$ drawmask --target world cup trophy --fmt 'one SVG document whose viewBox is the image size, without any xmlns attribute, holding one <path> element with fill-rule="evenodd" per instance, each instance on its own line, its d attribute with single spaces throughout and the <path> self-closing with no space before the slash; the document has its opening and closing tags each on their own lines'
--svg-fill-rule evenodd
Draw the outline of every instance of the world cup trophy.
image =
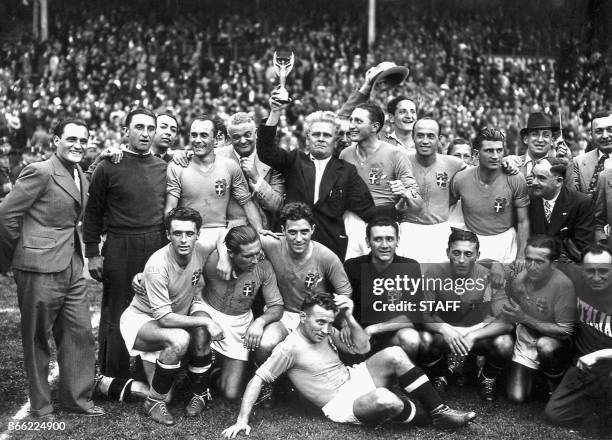
<svg viewBox="0 0 612 440">
<path fill-rule="evenodd" d="M 279 78 L 279 101 L 286 103 L 290 102 L 289 94 L 286 88 L 286 78 L 291 71 L 294 65 L 294 56 L 293 52 L 287 51 L 275 51 L 273 57 L 273 66 L 276 74 Z"/>
</svg>

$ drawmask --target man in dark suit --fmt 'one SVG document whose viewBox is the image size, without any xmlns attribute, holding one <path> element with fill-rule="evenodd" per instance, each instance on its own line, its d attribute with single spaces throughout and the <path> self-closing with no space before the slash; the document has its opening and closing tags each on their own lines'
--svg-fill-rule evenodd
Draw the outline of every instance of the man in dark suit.
<svg viewBox="0 0 612 440">
<path fill-rule="evenodd" d="M 547 157 L 539 161 L 533 168 L 532 172 L 533 178 L 531 190 L 529 210 L 530 228 L 531 235 L 536 234 L 543 234 L 553 237 L 557 240 L 562 255 L 579 263 L 582 250 L 588 245 L 594 243 L 594 220 L 592 202 L 589 196 L 563 186 L 566 173 L 566 164 L 558 158 Z"/>
<path fill-rule="evenodd" d="M 13 189 L 0 206 L 0 267 L 0 272 L 12 262 L 21 314 L 21 326 L 25 368 L 28 376 L 31 413 L 39 418 L 53 413 L 50 390 L 48 382 L 49 356 L 48 337 L 52 330 L 58 349 L 58 360 L 60 375 L 59 400 L 66 410 L 92 416 L 104 415 L 104 411 L 92 403 L 91 396 L 95 374 L 94 340 L 91 327 L 83 268 L 84 264 L 77 225 L 82 217 L 87 198 L 87 181 L 78 163 L 82 158 L 88 139 L 88 129 L 84 122 L 73 119 L 61 121 L 54 131 L 53 137 L 56 153 L 48 160 L 28 165 L 22 171 Z"/>
<path fill-rule="evenodd" d="M 574 159 L 573 178 L 575 189 L 579 191 L 590 195 L 594 194 L 597 187 L 598 177 L 602 171 L 612 168 L 612 158 L 609 157 L 612 152 L 612 111 L 596 112 L 591 121 L 591 137 L 594 149 L 577 157 Z"/>
<path fill-rule="evenodd" d="M 285 178 L 281 172 L 260 161 L 256 148 L 256 126 L 252 116 L 244 112 L 239 112 L 228 118 L 227 131 L 231 142 L 231 146 L 224 146 L 216 148 L 216 154 L 232 159 L 240 165 L 252 195 L 252 199 L 257 207 L 261 216 L 264 228 L 277 231 L 278 214 L 282 206 L 285 193 Z M 247 224 L 247 218 L 243 208 L 232 198 L 229 203 L 227 215 L 232 225 L 238 225 Z"/>
<path fill-rule="evenodd" d="M 306 131 L 309 147 L 308 153 L 297 150 L 288 152 L 274 145 L 274 140 L 281 111 L 287 104 L 280 101 L 277 90 L 272 93 L 270 100 L 271 111 L 266 123 L 259 128 L 257 142 L 257 151 L 262 162 L 284 173 L 286 180 L 286 202 L 302 201 L 312 209 L 316 227 L 312 238 L 330 249 L 343 260 L 347 249 L 347 239 L 342 216 L 347 209 L 357 214 L 367 222 L 375 215 L 374 202 L 367 187 L 353 165 L 332 156 L 336 144 L 337 130 L 337 116 L 330 112 L 316 112 L 308 116 L 306 122 Z"/>
</svg>

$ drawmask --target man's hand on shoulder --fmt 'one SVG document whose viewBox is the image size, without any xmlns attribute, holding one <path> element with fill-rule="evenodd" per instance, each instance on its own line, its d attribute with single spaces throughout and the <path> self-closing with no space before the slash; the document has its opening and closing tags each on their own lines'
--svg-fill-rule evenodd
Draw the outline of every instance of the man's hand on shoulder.
<svg viewBox="0 0 612 440">
<path fill-rule="evenodd" d="M 172 162 L 184 168 L 185 168 L 189 165 L 192 155 L 193 157 L 193 152 L 189 150 L 175 150 L 172 157 Z"/>
</svg>

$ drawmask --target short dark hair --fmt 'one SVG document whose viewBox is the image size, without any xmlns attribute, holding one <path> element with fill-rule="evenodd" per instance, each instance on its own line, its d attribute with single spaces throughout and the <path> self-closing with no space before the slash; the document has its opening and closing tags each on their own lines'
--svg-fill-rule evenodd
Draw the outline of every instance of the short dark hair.
<svg viewBox="0 0 612 440">
<path fill-rule="evenodd" d="M 64 132 L 65 127 L 70 124 L 72 124 L 85 127 L 89 132 L 89 129 L 87 125 L 83 120 L 75 118 L 66 118 L 61 120 L 53 127 L 52 135 L 61 138 Z"/>
<path fill-rule="evenodd" d="M 225 139 L 229 138 L 228 137 L 228 131 L 226 123 L 220 117 L 216 117 L 213 119 L 213 123 L 215 127 L 215 132 L 216 130 L 215 136 L 218 136 L 219 133 L 222 134 Z"/>
<path fill-rule="evenodd" d="M 602 110 L 598 111 L 592 116 L 591 121 L 591 128 L 592 126 L 592 121 L 596 119 L 604 118 L 608 117 L 612 115 L 612 110 Z"/>
<path fill-rule="evenodd" d="M 240 226 L 232 227 L 228 232 L 225 238 L 225 243 L 228 249 L 234 253 L 240 252 L 240 246 L 249 244 L 259 240 L 259 235 L 252 226 L 248 225 L 242 225 Z"/>
<path fill-rule="evenodd" d="M 366 238 L 370 238 L 371 229 L 374 227 L 381 227 L 390 226 L 394 228 L 396 235 L 396 237 L 399 236 L 399 227 L 396 221 L 394 221 L 391 217 L 385 216 L 377 216 L 368 223 L 366 227 Z"/>
<path fill-rule="evenodd" d="M 192 119 L 189 125 L 189 131 L 191 131 L 191 127 L 195 121 L 209 121 L 212 123 L 213 127 L 213 136 L 216 137 L 218 132 L 218 126 L 215 122 L 214 118 L 211 117 L 207 115 L 201 115 Z"/>
<path fill-rule="evenodd" d="M 549 249 L 549 261 L 554 261 L 558 259 L 560 255 L 558 246 L 556 240 L 552 237 L 542 234 L 536 234 L 529 237 L 526 243 L 526 247 L 530 246 L 537 248 L 544 248 Z"/>
<path fill-rule="evenodd" d="M 489 141 L 500 142 L 504 143 L 505 139 L 504 133 L 497 129 L 493 128 L 486 127 L 481 129 L 477 135 L 474 141 L 474 149 L 479 150 L 482 148 L 482 143 L 485 141 Z"/>
<path fill-rule="evenodd" d="M 595 255 L 599 255 L 604 253 L 608 253 L 612 258 L 612 251 L 607 244 L 599 243 L 595 243 L 587 246 L 583 249 L 581 257 L 581 261 L 584 261 L 585 256 L 590 253 Z"/>
<path fill-rule="evenodd" d="M 335 314 L 338 310 L 338 309 L 334 301 L 333 295 L 329 293 L 325 292 L 315 292 L 307 295 L 304 300 L 301 306 L 300 310 L 305 312 L 311 309 L 317 305 L 327 310 L 332 310 Z"/>
<path fill-rule="evenodd" d="M 130 111 L 125 118 L 125 121 L 124 126 L 128 128 L 132 120 L 135 115 L 141 114 L 149 116 L 156 122 L 156 116 L 151 110 L 144 108 L 137 108 Z"/>
<path fill-rule="evenodd" d="M 452 231 L 449 237 L 448 242 L 448 246 L 449 250 L 453 242 L 460 241 L 466 241 L 471 242 L 476 244 L 476 250 L 479 251 L 479 240 L 476 234 L 471 231 L 464 230 L 455 228 L 452 228 Z"/>
<path fill-rule="evenodd" d="M 381 107 L 374 103 L 370 102 L 367 102 L 357 105 L 355 109 L 362 109 L 367 111 L 370 119 L 372 123 L 379 123 L 379 126 L 377 130 L 377 134 L 384 127 L 385 119 L 384 112 Z"/>
<path fill-rule="evenodd" d="M 167 113 L 162 113 L 157 115 L 156 117 L 156 121 L 157 123 L 157 119 L 163 116 L 169 117 L 175 121 L 177 126 L 177 129 L 178 131 L 179 123 L 176 117 L 172 114 L 165 112 Z"/>
<path fill-rule="evenodd" d="M 395 112 L 399 103 L 406 100 L 406 101 L 410 101 L 416 106 L 414 107 L 418 109 L 418 107 L 417 103 L 415 99 L 411 98 L 401 95 L 390 100 L 387 105 L 387 113 L 393 116 Z"/>
<path fill-rule="evenodd" d="M 287 220 L 295 221 L 303 219 L 307 221 L 311 226 L 315 224 L 313 216 L 312 211 L 309 206 L 302 202 L 292 202 L 287 204 L 281 209 L 280 214 L 280 222 L 282 226 L 286 225 Z"/>
<path fill-rule="evenodd" d="M 565 178 L 567 170 L 567 166 L 565 162 L 559 158 L 553 157 L 545 157 L 542 159 L 548 161 L 551 165 L 550 171 L 557 177 Z"/>
<path fill-rule="evenodd" d="M 186 221 L 190 221 L 194 222 L 196 227 L 196 231 L 199 231 L 202 225 L 202 218 L 198 211 L 188 207 L 176 207 L 170 211 L 167 215 L 165 221 L 165 225 L 166 229 L 170 234 L 171 223 L 173 220 Z"/>
<path fill-rule="evenodd" d="M 470 147 L 470 151 L 472 149 L 472 145 L 470 141 L 460 137 L 454 139 L 448 149 L 447 153 L 448 155 L 452 155 L 454 151 L 454 148 L 458 145 L 467 145 Z"/>
</svg>

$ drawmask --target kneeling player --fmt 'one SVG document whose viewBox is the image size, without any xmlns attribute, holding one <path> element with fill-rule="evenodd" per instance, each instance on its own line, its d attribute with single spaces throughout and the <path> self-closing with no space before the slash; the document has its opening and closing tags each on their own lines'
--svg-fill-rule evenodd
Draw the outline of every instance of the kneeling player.
<svg viewBox="0 0 612 440">
<path fill-rule="evenodd" d="M 250 226 L 237 226 L 228 231 L 225 242 L 232 271 L 232 275 L 229 281 L 221 279 L 217 274 L 216 268 L 220 255 L 216 249 L 206 261 L 205 269 L 204 308 L 221 327 L 225 336 L 222 340 L 212 341 L 211 346 L 216 353 L 215 370 L 220 361 L 221 376 L 217 386 L 228 399 L 238 399 L 244 390 L 245 374 L 250 351 L 265 358 L 269 353 L 262 354 L 260 346 L 280 331 L 276 326 L 283 326 L 278 322 L 283 313 L 283 300 L 278 288 L 275 273 L 269 261 L 264 259 L 259 234 Z M 255 295 L 261 290 L 263 294 L 266 306 L 265 312 L 254 320 L 251 308 Z"/>
<path fill-rule="evenodd" d="M 429 316 L 425 316 L 423 326 L 427 331 L 421 333 L 421 343 L 420 352 L 425 354 L 424 362 L 428 367 L 429 373 L 434 376 L 434 383 L 439 391 L 445 389 L 448 373 L 461 372 L 463 363 L 468 355 L 484 355 L 486 359 L 483 369 L 478 375 L 480 396 L 489 402 L 495 398 L 496 377 L 507 360 L 511 357 L 513 347 L 512 324 L 494 318 L 493 306 L 497 310 L 506 299 L 504 291 L 491 287 L 489 270 L 477 262 L 479 255 L 479 243 L 477 235 L 469 231 L 455 230 L 449 237 L 447 253 L 450 262 L 438 264 L 432 264 L 425 274 L 424 306 L 430 304 L 455 305 L 445 310 L 433 307 Z"/>
<path fill-rule="evenodd" d="M 165 401 L 182 360 L 190 350 L 188 373 L 191 383 L 193 395 L 186 409 L 187 415 L 196 415 L 204 407 L 209 396 L 207 388 L 208 374 L 211 362 L 211 354 L 208 340 L 219 340 L 224 338 L 222 329 L 209 316 L 200 297 L 202 273 L 206 257 L 210 251 L 197 242 L 202 217 L 193 209 L 180 207 L 172 210 L 167 216 L 166 223 L 169 244 L 154 253 L 145 265 L 143 280 L 146 292 L 135 295 L 131 304 L 122 315 L 120 323 L 121 332 L 131 356 L 141 355 L 150 386 L 148 396 L 144 403 L 145 412 L 155 421 L 167 425 L 174 425 L 174 419 L 167 409 Z"/>
<path fill-rule="evenodd" d="M 559 270 L 553 267 L 553 262 L 560 256 L 554 238 L 536 235 L 528 238 L 526 250 L 526 269 L 517 275 L 510 287 L 510 304 L 502 307 L 502 318 L 516 324 L 516 340 L 507 385 L 508 396 L 511 401 L 521 403 L 531 396 L 535 374 L 539 370 L 547 377 L 551 386 L 559 383 L 570 361 L 570 337 L 573 330 L 576 311 L 576 297 L 573 284 L 570 279 Z"/>
<path fill-rule="evenodd" d="M 421 321 L 416 308 L 422 298 L 422 289 L 409 281 L 421 281 L 421 271 L 419 263 L 412 259 L 396 255 L 399 237 L 399 225 L 389 217 L 377 217 L 366 225 L 366 242 L 371 251 L 369 254 L 347 260 L 344 266 L 353 290 L 353 299 L 355 306 L 354 316 L 370 337 L 370 342 L 374 351 L 387 346 L 401 346 L 411 358 L 417 357 L 419 346 L 419 333 L 414 327 L 414 321 Z M 399 305 L 403 303 L 415 306 L 415 310 L 406 310 L 402 311 L 388 310 L 390 305 Z"/>
<path fill-rule="evenodd" d="M 408 396 L 419 400 L 429 413 L 435 426 L 447 428 L 463 426 L 475 417 L 475 413 L 453 410 L 444 404 L 422 371 L 413 365 L 400 347 L 390 347 L 374 355 L 364 362 L 349 368 L 340 361 L 337 350 L 364 353 L 369 350 L 368 336 L 352 316 L 353 304 L 347 296 L 316 293 L 307 297 L 301 308 L 299 326 L 288 337 L 275 348 L 271 356 L 256 372 L 246 388 L 237 422 L 222 432 L 225 437 L 233 438 L 242 430 L 248 435 L 251 429 L 248 423 L 253 406 L 265 382 L 272 382 L 285 372 L 298 390 L 310 401 L 321 409 L 328 419 L 341 423 L 371 423 L 389 419 L 405 422 L 413 421 L 417 412 L 415 404 L 406 396 L 394 394 L 387 388 L 397 380 Z M 353 347 L 349 347 L 340 340 L 339 331 L 332 326 L 338 309 L 346 321 L 352 335 Z"/>
</svg>

